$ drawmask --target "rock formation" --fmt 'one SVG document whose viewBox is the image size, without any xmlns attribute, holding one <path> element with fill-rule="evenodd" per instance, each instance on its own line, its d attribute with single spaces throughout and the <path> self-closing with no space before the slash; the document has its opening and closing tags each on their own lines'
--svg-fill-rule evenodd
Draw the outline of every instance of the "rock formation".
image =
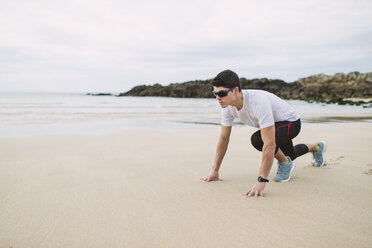
<svg viewBox="0 0 372 248">
<path fill-rule="evenodd" d="M 112 96 L 112 94 L 110 93 L 88 93 L 85 95 L 96 96 Z"/>
<path fill-rule="evenodd" d="M 274 80 L 265 78 L 249 80 L 245 78 L 240 78 L 242 89 L 259 89 L 266 90 L 275 94 L 284 99 L 295 99 L 308 100 L 327 101 L 332 100 L 337 102 L 341 99 L 346 98 L 372 98 L 372 72 L 366 73 L 352 72 L 347 74 L 339 73 L 330 76 L 323 74 L 313 75 L 309 77 L 299 79 L 294 82 L 290 83 L 280 80 Z M 212 93 L 212 87 L 209 80 L 198 80 L 182 83 L 175 83 L 165 86 L 158 84 L 148 86 L 144 85 L 136 86 L 129 91 L 121 94 L 118 96 L 162 96 L 171 97 L 194 98 L 205 98 L 214 97 Z"/>
</svg>

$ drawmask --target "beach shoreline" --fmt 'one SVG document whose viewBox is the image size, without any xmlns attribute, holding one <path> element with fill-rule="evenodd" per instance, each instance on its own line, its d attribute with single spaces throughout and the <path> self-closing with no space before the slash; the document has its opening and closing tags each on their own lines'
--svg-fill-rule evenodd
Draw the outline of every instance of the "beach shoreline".
<svg viewBox="0 0 372 248">
<path fill-rule="evenodd" d="M 220 115 L 221 111 L 218 102 L 214 99 L 193 99 L 158 97 L 91 97 L 80 94 L 42 93 L 15 93 L 13 94 L 0 94 L 0 137 L 27 136 L 32 136 L 45 134 L 52 135 L 61 133 L 66 135 L 71 134 L 107 134 L 118 131 L 141 130 L 149 129 L 155 131 L 173 129 L 181 130 L 186 129 L 196 130 L 201 129 L 207 129 L 220 125 Z M 299 114 L 303 123 L 348 123 L 353 122 L 372 123 L 372 109 L 356 106 L 316 103 L 312 103 L 296 100 L 289 100 L 288 102 Z M 237 127 L 242 123 L 236 122 Z"/>
</svg>

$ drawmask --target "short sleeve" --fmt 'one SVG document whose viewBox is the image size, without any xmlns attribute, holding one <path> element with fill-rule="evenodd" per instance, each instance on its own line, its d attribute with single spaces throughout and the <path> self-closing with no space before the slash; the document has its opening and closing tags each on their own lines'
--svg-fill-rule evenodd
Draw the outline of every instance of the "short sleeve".
<svg viewBox="0 0 372 248">
<path fill-rule="evenodd" d="M 253 101 L 253 115 L 257 118 L 259 125 L 260 129 L 275 125 L 272 108 L 269 99 L 268 99 L 264 97 L 256 97 L 252 99 Z"/>
<path fill-rule="evenodd" d="M 226 107 L 221 110 L 221 125 L 226 126 L 232 126 L 234 118 L 234 117 L 230 110 Z"/>
</svg>

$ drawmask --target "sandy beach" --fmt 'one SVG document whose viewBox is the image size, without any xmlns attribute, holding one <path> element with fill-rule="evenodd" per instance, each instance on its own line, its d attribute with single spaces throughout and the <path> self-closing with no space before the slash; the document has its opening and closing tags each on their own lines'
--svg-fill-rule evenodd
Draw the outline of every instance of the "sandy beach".
<svg viewBox="0 0 372 248">
<path fill-rule="evenodd" d="M 304 124 L 300 135 L 295 139 L 295 143 L 307 143 L 322 140 L 327 141 L 326 166 L 319 168 L 311 167 L 311 154 L 295 159 L 296 169 L 290 182 L 280 183 L 271 182 L 267 184 L 264 198 L 247 198 L 244 194 L 256 181 L 261 154 L 250 145 L 250 136 L 255 129 L 247 127 L 234 127 L 229 148 L 219 174 L 223 181 L 206 183 L 201 180 L 209 171 L 212 165 L 219 132 L 219 127 L 200 130 L 139 130 L 97 135 L 40 135 L 36 136 L 0 138 L 0 248 L 84 247 L 263 247 L 372 247 L 372 162 L 371 158 L 372 128 L 370 123 L 328 123 L 323 124 Z M 268 179 L 273 178 L 276 172 L 275 163 Z"/>
</svg>

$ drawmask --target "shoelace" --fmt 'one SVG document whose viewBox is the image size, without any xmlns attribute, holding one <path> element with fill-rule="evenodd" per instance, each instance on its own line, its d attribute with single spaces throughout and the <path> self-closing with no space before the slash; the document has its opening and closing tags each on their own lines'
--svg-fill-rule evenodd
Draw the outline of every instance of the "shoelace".
<svg viewBox="0 0 372 248">
<path fill-rule="evenodd" d="M 316 162 L 321 162 L 321 155 L 319 154 L 320 150 L 318 150 L 317 153 L 314 154 L 314 158 Z"/>
<path fill-rule="evenodd" d="M 321 163 L 321 159 L 322 158 L 318 157 L 314 160 L 318 163 Z"/>
<path fill-rule="evenodd" d="M 284 163 L 279 163 L 279 167 L 277 173 L 277 175 L 285 175 L 285 171 L 284 170 L 286 165 L 282 164 Z"/>
</svg>

